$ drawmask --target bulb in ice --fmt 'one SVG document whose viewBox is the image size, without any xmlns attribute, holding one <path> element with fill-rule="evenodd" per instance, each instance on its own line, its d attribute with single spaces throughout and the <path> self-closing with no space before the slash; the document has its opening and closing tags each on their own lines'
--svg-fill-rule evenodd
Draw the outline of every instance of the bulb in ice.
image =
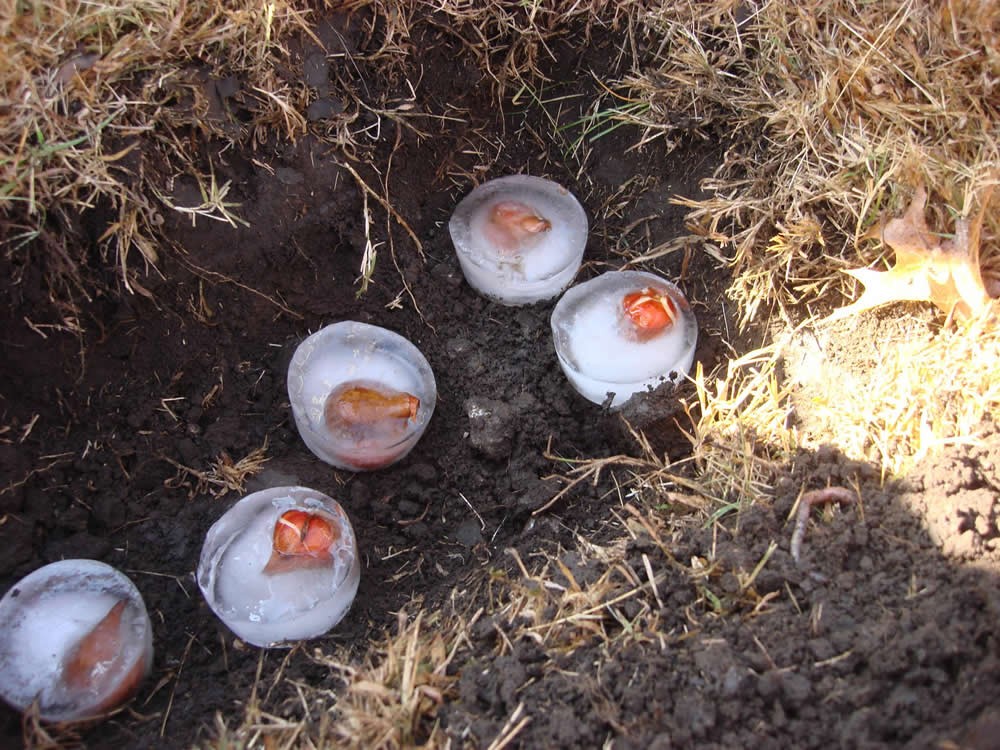
<svg viewBox="0 0 1000 750">
<path fill-rule="evenodd" d="M 0 601 L 0 621 L 5 624 L 0 640 L 0 696 L 15 709 L 26 710 L 37 698 L 41 717 L 50 721 L 71 721 L 93 718 L 116 708 L 133 695 L 152 667 L 152 627 L 140 593 L 126 576 L 108 565 L 92 560 L 65 560 L 42 567 L 16 584 Z"/>
<path fill-rule="evenodd" d="M 318 511 L 289 510 L 280 515 L 274 525 L 271 557 L 263 569 L 263 573 L 271 575 L 303 569 L 309 567 L 327 567 L 333 564 L 333 546 L 340 538 L 340 526 L 337 519 Z"/>
<path fill-rule="evenodd" d="M 384 328 L 353 321 L 345 321 L 325 327 L 302 342 L 293 356 L 288 373 L 288 390 L 293 414 L 300 436 L 312 452 L 322 460 L 338 468 L 359 471 L 383 468 L 403 458 L 420 439 L 432 415 L 436 401 L 436 385 L 430 366 L 417 348 L 405 338 Z"/>
<path fill-rule="evenodd" d="M 587 240 L 588 222 L 583 208 L 572 194 L 555 182 L 533 176 L 517 175 L 495 179 L 477 187 L 459 203 L 449 223 L 449 230 L 464 274 L 469 284 L 478 291 L 507 305 L 522 305 L 552 299 L 568 286 L 579 269 Z"/>
<path fill-rule="evenodd" d="M 679 314 L 676 304 L 668 292 L 661 291 L 648 287 L 641 291 L 637 291 L 626 294 L 622 299 L 622 307 L 625 314 L 631 322 L 634 334 L 637 338 L 646 339 L 657 336 L 666 329 L 673 326 L 678 322 Z"/>
<path fill-rule="evenodd" d="M 354 533 L 347 515 L 335 500 L 306 487 L 278 487 L 250 494 L 239 501 L 211 527 L 204 542 L 197 573 L 198 583 L 211 609 L 240 639 L 260 647 L 277 646 L 326 634 L 346 615 L 354 599 L 360 581 L 360 565 Z"/>
<path fill-rule="evenodd" d="M 665 381 L 676 382 L 689 371 L 693 361 L 697 335 L 696 320 L 682 292 L 672 283 L 654 274 L 636 271 L 607 272 L 568 290 L 554 308 L 551 319 L 554 345 L 559 362 L 569 381 L 579 393 L 592 402 L 603 405 L 612 393 L 611 408 L 619 408 L 636 393 L 656 387 Z"/>
<path fill-rule="evenodd" d="M 420 399 L 411 394 L 391 391 L 374 385 L 370 386 L 362 383 L 349 381 L 334 389 L 327 398 L 324 413 L 326 424 L 332 430 L 364 427 L 375 429 L 379 426 L 392 425 L 399 427 L 404 426 L 406 420 L 415 419 L 419 411 Z"/>
</svg>

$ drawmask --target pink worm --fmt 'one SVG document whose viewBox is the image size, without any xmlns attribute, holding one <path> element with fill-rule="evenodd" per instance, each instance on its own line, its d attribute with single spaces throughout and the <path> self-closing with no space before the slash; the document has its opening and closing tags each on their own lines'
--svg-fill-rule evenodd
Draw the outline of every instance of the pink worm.
<svg viewBox="0 0 1000 750">
<path fill-rule="evenodd" d="M 832 502 L 837 502 L 849 504 L 855 501 L 855 494 L 843 487 L 829 487 L 824 489 L 815 490 L 805 493 L 800 501 L 790 547 L 791 556 L 798 564 L 800 557 L 802 544 L 804 539 L 810 513 L 813 506 Z"/>
</svg>

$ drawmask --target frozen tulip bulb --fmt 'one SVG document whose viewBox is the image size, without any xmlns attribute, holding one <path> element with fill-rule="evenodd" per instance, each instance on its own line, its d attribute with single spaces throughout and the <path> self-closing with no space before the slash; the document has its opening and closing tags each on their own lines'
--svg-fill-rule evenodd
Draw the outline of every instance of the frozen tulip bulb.
<svg viewBox="0 0 1000 750">
<path fill-rule="evenodd" d="M 583 208 L 571 193 L 556 183 L 539 177 L 516 175 L 496 179 L 478 186 L 458 204 L 449 223 L 449 229 L 461 267 L 468 283 L 479 292 L 504 304 L 514 306 L 534 303 L 554 298 L 569 285 L 580 267 L 587 239 L 588 223 Z"/>
<path fill-rule="evenodd" d="M 294 354 L 288 370 L 288 391 L 294 419 L 300 435 L 307 446 L 318 458 L 338 468 L 359 472 L 383 468 L 403 458 L 416 444 L 426 428 L 436 405 L 436 383 L 431 368 L 419 350 L 405 338 L 389 330 L 360 322 L 345 321 L 325 327 L 302 342 Z"/>
<path fill-rule="evenodd" d="M 91 560 L 64 560 L 42 567 L 21 580 L 0 600 L 0 696 L 14 708 L 25 711 L 37 698 L 41 719 L 64 722 L 95 718 L 116 708 L 132 696 L 151 669 L 153 657 L 151 624 L 140 593 L 126 576 L 106 564 Z"/>
<path fill-rule="evenodd" d="M 664 382 L 676 382 L 689 372 L 693 361 L 697 335 L 697 323 L 685 297 L 676 285 L 654 274 L 636 271 L 609 272 L 574 287 L 566 292 L 554 308 L 551 319 L 554 346 L 561 366 L 572 386 L 587 399 L 603 405 L 611 394 L 610 408 L 619 408 L 635 394 L 658 386 Z"/>
<path fill-rule="evenodd" d="M 326 634 L 347 614 L 358 588 L 361 572 L 355 536 L 348 517 L 336 500 L 306 487 L 278 487 L 250 494 L 239 501 L 212 526 L 205 538 L 196 577 L 206 600 L 219 619 L 242 640 L 259 647 L 280 646 Z"/>
</svg>

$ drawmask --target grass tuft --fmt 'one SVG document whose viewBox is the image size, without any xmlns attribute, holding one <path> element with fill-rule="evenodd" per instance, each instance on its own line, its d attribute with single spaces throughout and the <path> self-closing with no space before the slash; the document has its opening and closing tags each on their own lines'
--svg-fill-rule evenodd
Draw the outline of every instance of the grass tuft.
<svg viewBox="0 0 1000 750">
<path fill-rule="evenodd" d="M 73 308 L 73 299 L 89 298 L 89 288 L 97 283 L 88 268 L 86 244 L 72 242 L 80 213 L 102 204 L 118 217 L 101 239 L 104 262 L 117 269 L 125 291 L 142 291 L 133 266 L 148 268 L 157 262 L 158 205 L 146 196 L 157 193 L 145 171 L 134 166 L 138 142 L 151 139 L 177 164 L 193 164 L 192 147 L 175 133 L 186 127 L 236 140 L 277 130 L 293 138 L 302 127 L 295 93 L 279 84 L 273 69 L 288 54 L 279 41 L 295 30 L 306 30 L 309 12 L 283 0 L 268 3 L 262 14 L 259 3 L 194 0 L 180 4 L 166 0 L 103 0 L 99 3 L 57 0 L 50 2 L 8 2 L 0 6 L 0 44 L 5 56 L 0 75 L 7 98 L 0 102 L 0 232 L 7 240 L 4 248 L 15 265 L 38 261 L 46 272 L 54 297 Z M 248 81 L 246 95 L 253 117 L 245 133 L 231 131 L 227 122 L 209 117 L 208 86 L 192 72 L 201 66 Z M 213 184 L 206 192 L 206 205 L 189 210 L 233 222 L 224 188 Z"/>
<path fill-rule="evenodd" d="M 973 209 L 968 196 L 978 194 L 1000 162 L 1000 92 L 995 88 L 1000 8 L 983 0 L 966 0 L 930 5 L 910 0 L 867 4 L 853 0 L 813 0 L 795 4 L 779 2 L 663 4 L 645 19 L 660 38 L 658 62 L 622 81 L 650 108 L 633 122 L 643 128 L 643 141 L 658 136 L 671 139 L 720 130 L 735 134 L 733 145 L 717 175 L 704 186 L 714 195 L 704 200 L 687 202 L 690 222 L 728 247 L 735 275 L 731 295 L 741 303 L 744 323 L 775 307 L 786 309 L 853 293 L 853 284 L 839 272 L 850 265 L 865 265 L 880 259 L 880 248 L 858 246 L 866 231 L 885 210 L 900 212 L 910 188 L 925 182 L 941 210 L 964 216 Z M 998 217 L 992 216 L 984 233 L 984 263 L 997 254 Z"/>
<path fill-rule="evenodd" d="M 926 226 L 977 230 L 940 246 L 967 248 L 980 268 L 987 295 L 1000 295 L 1000 213 L 984 208 L 1000 167 L 999 5 L 983 0 L 962 0 L 933 4 L 908 0 L 874 3 L 846 0 L 773 1 L 704 3 L 691 1 L 653 6 L 641 19 L 654 57 L 612 86 L 630 106 L 614 113 L 639 127 L 637 146 L 723 137 L 727 151 L 718 172 L 703 184 L 707 198 L 675 197 L 674 202 L 687 208 L 690 233 L 720 247 L 733 274 L 728 296 L 737 303 L 739 322 L 781 329 L 769 354 L 754 353 L 728 365 L 724 374 L 698 374 L 698 404 L 691 404 L 692 440 L 699 466 L 721 484 L 719 491 L 759 496 L 771 462 L 823 443 L 834 443 L 852 457 L 878 461 L 886 472 L 899 472 L 942 443 L 975 441 L 976 425 L 984 418 L 1000 419 L 1000 399 L 995 388 L 997 349 L 995 322 L 952 324 L 950 312 L 940 335 L 871 341 L 878 363 L 845 395 L 835 355 L 829 358 L 825 393 L 786 377 L 787 342 L 809 329 L 833 346 L 831 329 L 815 325 L 816 320 L 859 293 L 857 278 L 889 284 L 903 273 L 885 277 L 853 269 L 907 267 L 879 237 L 878 226 L 903 214 L 916 190 L 927 187 Z M 952 310 L 954 296 L 926 294 Z M 924 275 L 935 276 L 939 266 L 928 266 Z M 956 286 L 970 273 L 956 272 Z"/>
<path fill-rule="evenodd" d="M 472 623 L 456 616 L 448 617 L 421 611 L 412 620 L 401 610 L 396 635 L 387 637 L 370 651 L 365 663 L 358 666 L 320 655 L 315 658 L 346 682 L 346 687 L 337 704 L 338 718 L 331 731 L 339 746 L 354 748 L 383 748 L 392 749 L 417 746 L 436 747 L 445 743 L 443 733 L 436 721 L 436 712 L 456 679 L 455 674 L 449 674 L 449 667 L 459 646 L 465 642 L 465 634 Z"/>
</svg>

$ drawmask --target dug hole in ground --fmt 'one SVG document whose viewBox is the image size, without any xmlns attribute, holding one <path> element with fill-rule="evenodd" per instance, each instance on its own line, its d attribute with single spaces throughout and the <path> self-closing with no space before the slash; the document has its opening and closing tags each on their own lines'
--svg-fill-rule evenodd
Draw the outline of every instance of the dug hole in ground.
<svg viewBox="0 0 1000 750">
<path fill-rule="evenodd" d="M 116 169 L 159 186 L 160 244 L 155 270 L 132 253 L 132 292 L 99 256 L 117 215 L 99 200 L 71 229 L 103 291 L 76 296 L 75 330 L 54 304 L 44 267 L 5 255 L 3 322 L 0 578 L 4 591 L 42 564 L 70 557 L 106 561 L 134 580 L 151 615 L 155 656 L 152 672 L 128 707 L 97 723 L 63 728 L 0 707 L 3 746 L 119 748 L 330 747 L 997 748 L 1000 497 L 1000 437 L 987 413 L 973 439 L 940 446 L 899 475 L 830 444 L 788 449 L 736 421 L 728 440 L 702 440 L 713 403 L 703 389 L 734 368 L 777 389 L 775 420 L 791 425 L 881 361 L 885 346 L 939 329 L 940 317 L 918 304 L 871 312 L 795 338 L 780 363 L 755 358 L 781 327 L 760 319 L 744 327 L 722 252 L 684 225 L 689 210 L 672 198 L 706 199 L 706 182 L 742 142 L 723 122 L 684 128 L 643 145 L 638 125 L 593 130 L 595 101 L 637 61 L 656 54 L 654 40 L 609 9 L 604 23 L 577 17 L 538 44 L 533 85 L 501 89 L 496 78 L 519 48 L 510 39 L 481 56 L 470 28 L 427 7 L 411 18 L 405 64 L 384 63 L 387 16 L 362 3 L 355 12 L 316 12 L 304 32 L 289 35 L 283 74 L 306 104 L 296 138 L 261 129 L 259 138 L 225 137 L 253 121 L 252 82 L 188 63 L 189 96 L 167 99 L 157 132 L 130 134 Z M 575 193 L 587 212 L 591 231 L 578 281 L 629 266 L 658 273 L 680 285 L 698 318 L 700 382 L 650 394 L 611 414 L 576 394 L 557 365 L 548 320 L 555 302 L 505 308 L 466 285 L 446 228 L 452 211 L 473 186 L 489 178 L 522 173 L 548 177 Z M 287 649 L 259 650 L 236 639 L 208 609 L 193 578 L 206 531 L 235 501 L 252 490 L 302 484 L 334 497 L 350 516 L 361 550 L 361 583 L 352 611 L 329 635 Z M 342 319 L 388 327 L 416 344 L 433 368 L 439 398 L 428 430 L 403 462 L 359 475 L 332 469 L 309 453 L 292 422 L 285 377 L 295 346 L 311 332 Z M 801 501 L 826 487 L 844 488 L 850 501 L 817 503 L 798 535 Z M 172 138 L 190 141 L 191 171 L 172 162 Z M 152 74 L 145 71 L 130 82 L 135 96 Z M 783 388 L 798 382 L 797 402 Z"/>
</svg>

